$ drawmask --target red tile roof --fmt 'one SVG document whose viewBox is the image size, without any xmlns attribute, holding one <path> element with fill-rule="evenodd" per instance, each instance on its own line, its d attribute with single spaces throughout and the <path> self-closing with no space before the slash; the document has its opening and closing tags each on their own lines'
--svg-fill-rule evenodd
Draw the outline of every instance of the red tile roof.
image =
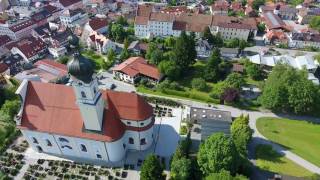
<svg viewBox="0 0 320 180">
<path fill-rule="evenodd" d="M 79 2 L 81 2 L 81 0 L 59 0 L 60 4 L 61 4 L 65 7 L 66 7 L 70 6 Z"/>
<path fill-rule="evenodd" d="M 160 80 L 161 76 L 161 75 L 159 71 L 156 66 L 147 63 L 147 62 L 144 58 L 140 57 L 131 57 L 119 65 L 112 69 L 115 71 L 120 71 L 132 77 L 133 77 L 139 74 L 150 77 L 154 79 Z"/>
<path fill-rule="evenodd" d="M 23 22 L 22 22 L 14 25 L 9 28 L 11 30 L 14 32 L 18 32 L 19 31 L 35 24 L 36 23 L 32 20 L 28 20 Z"/>
<path fill-rule="evenodd" d="M 229 3 L 227 1 L 223 0 L 219 0 L 217 1 L 212 5 L 212 9 L 218 11 L 222 11 L 220 10 L 227 11 L 229 7 Z"/>
<path fill-rule="evenodd" d="M 53 60 L 47 59 L 42 59 L 44 60 L 40 60 L 35 63 L 35 67 L 36 66 L 44 65 L 57 70 L 60 72 L 60 75 L 66 75 L 68 73 L 67 70 L 67 66 L 63 64 L 57 62 Z"/>
<path fill-rule="evenodd" d="M 4 63 L 0 63 L 0 73 L 3 73 L 9 68 L 8 65 L 7 65 Z"/>
<path fill-rule="evenodd" d="M 11 50 L 11 48 L 15 47 L 19 49 L 27 58 L 30 58 L 34 56 L 48 47 L 46 45 L 40 38 L 29 37 L 24 39 L 23 39 L 17 42 L 11 43 L 7 45 L 7 48 Z"/>
<path fill-rule="evenodd" d="M 118 139 L 122 137 L 126 129 L 137 131 L 142 131 L 150 128 L 154 124 L 154 120 L 148 127 L 138 128 L 128 127 L 119 120 L 124 119 L 138 121 L 144 120 L 151 117 L 153 113 L 152 107 L 140 96 L 134 93 L 130 93 L 110 91 L 103 91 L 102 96 L 106 101 L 107 106 L 104 111 L 103 129 L 101 134 L 91 133 L 87 133 L 83 131 L 83 122 L 80 111 L 77 105 L 73 88 L 74 87 L 56 84 L 35 82 L 28 82 L 27 92 L 22 117 L 21 124 L 19 128 L 62 135 L 110 142 Z"/>
<path fill-rule="evenodd" d="M 106 18 L 94 18 L 90 20 L 89 23 L 90 27 L 94 30 L 95 30 L 95 31 L 107 26 L 108 24 L 108 22 Z"/>
<path fill-rule="evenodd" d="M 0 47 L 6 44 L 11 41 L 10 37 L 6 35 L 0 35 Z"/>
</svg>

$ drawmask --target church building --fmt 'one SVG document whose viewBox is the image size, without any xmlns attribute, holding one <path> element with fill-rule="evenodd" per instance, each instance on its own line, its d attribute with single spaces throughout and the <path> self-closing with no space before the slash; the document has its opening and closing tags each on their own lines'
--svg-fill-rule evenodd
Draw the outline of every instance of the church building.
<svg viewBox="0 0 320 180">
<path fill-rule="evenodd" d="M 21 131 L 23 135 L 33 149 L 38 152 L 45 153 L 71 159 L 89 160 L 95 162 L 114 164 L 122 161 L 125 157 L 128 151 L 142 151 L 148 149 L 153 143 L 153 128 L 155 120 L 153 114 L 153 108 L 140 96 L 134 93 L 119 92 L 108 90 L 99 90 L 97 77 L 95 76 L 91 62 L 87 59 L 78 53 L 74 56 L 73 60 L 68 63 L 68 71 L 72 80 L 70 86 L 57 84 L 27 81 L 23 81 L 16 93 L 19 94 L 22 102 L 21 108 L 16 119 L 17 126 Z"/>
</svg>

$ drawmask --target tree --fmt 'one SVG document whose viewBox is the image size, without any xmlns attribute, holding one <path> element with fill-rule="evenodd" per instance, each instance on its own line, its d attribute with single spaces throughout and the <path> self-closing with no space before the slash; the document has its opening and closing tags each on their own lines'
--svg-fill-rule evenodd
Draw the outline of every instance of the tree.
<svg viewBox="0 0 320 180">
<path fill-rule="evenodd" d="M 233 88 L 238 89 L 236 90 L 241 90 L 241 88 L 245 83 L 245 81 L 242 75 L 238 73 L 232 73 L 228 75 L 225 81 L 226 87 Z"/>
<path fill-rule="evenodd" d="M 215 47 L 223 47 L 224 41 L 223 43 L 223 39 L 219 31 L 214 37 L 214 43 L 213 43 Z"/>
<path fill-rule="evenodd" d="M 128 48 L 130 44 L 127 38 L 125 38 L 124 41 L 124 49 L 128 49 Z"/>
<path fill-rule="evenodd" d="M 142 165 L 141 167 L 140 178 L 142 180 L 160 180 L 164 179 L 164 176 L 162 175 L 163 171 L 163 168 L 160 163 L 156 156 L 154 154 L 150 154 L 145 160 Z"/>
<path fill-rule="evenodd" d="M 305 114 L 312 113 L 319 108 L 319 87 L 313 84 L 307 77 L 307 70 L 298 70 L 288 65 L 284 64 L 277 64 L 273 69 L 266 81 L 262 94 L 259 98 L 261 105 L 272 110 L 283 111 L 289 111 L 293 112 L 297 114 Z"/>
<path fill-rule="evenodd" d="M 2 105 L 1 110 L 4 114 L 8 114 L 11 119 L 13 120 L 14 116 L 18 113 L 20 106 L 20 101 L 18 100 L 6 100 L 4 104 Z"/>
<path fill-rule="evenodd" d="M 202 171 L 204 175 L 208 175 L 212 173 L 216 173 L 219 172 L 224 169 L 230 171 L 234 175 L 237 169 L 237 156 L 236 148 L 234 144 L 231 139 L 222 133 L 215 133 L 207 138 L 204 142 L 205 143 L 201 143 L 197 156 L 197 160 L 200 168 Z"/>
<path fill-rule="evenodd" d="M 313 57 L 318 61 L 319 64 L 320 62 L 320 53 L 318 53 L 318 54 Z"/>
<path fill-rule="evenodd" d="M 248 45 L 247 41 L 246 41 L 242 39 L 240 40 L 239 41 L 239 48 L 242 52 Z"/>
<path fill-rule="evenodd" d="M 123 61 L 129 58 L 130 56 L 130 54 L 128 50 L 127 49 L 123 49 L 120 55 L 120 60 Z"/>
<path fill-rule="evenodd" d="M 260 23 L 257 25 L 258 31 L 259 32 L 263 33 L 265 31 L 266 27 L 264 23 Z"/>
<path fill-rule="evenodd" d="M 189 180 L 191 177 L 192 169 L 191 160 L 184 157 L 176 159 L 178 158 L 173 159 L 172 163 L 171 164 L 171 174 L 170 172 L 171 178 L 169 179 L 176 180 Z"/>
<path fill-rule="evenodd" d="M 259 80 L 261 79 L 263 75 L 263 71 L 262 71 L 261 67 L 256 64 L 254 64 L 249 62 L 245 64 L 245 70 L 246 72 L 249 76 L 250 77 L 254 80 Z"/>
<path fill-rule="evenodd" d="M 122 25 L 123 26 L 127 26 L 128 24 L 127 19 L 125 17 L 121 16 L 119 16 L 116 21 L 116 23 Z"/>
<path fill-rule="evenodd" d="M 240 94 L 238 89 L 234 88 L 226 88 L 223 93 L 221 97 L 221 99 L 228 103 L 234 102 L 239 100 Z"/>
<path fill-rule="evenodd" d="M 164 44 L 166 48 L 173 48 L 175 44 L 175 38 L 171 36 L 167 37 L 166 37 L 164 41 Z"/>
<path fill-rule="evenodd" d="M 222 61 L 220 57 L 220 50 L 218 48 L 214 48 L 212 53 L 204 70 L 203 76 L 205 80 L 215 82 L 217 82 L 220 78 L 221 77 L 219 71 L 219 65 Z"/>
<path fill-rule="evenodd" d="M 125 35 L 125 31 L 122 25 L 118 24 L 112 24 L 111 32 L 112 34 L 113 39 L 115 39 L 115 41 L 120 42 L 121 42 L 125 39 L 126 33 Z"/>
<path fill-rule="evenodd" d="M 253 133 L 252 129 L 249 126 L 249 116 L 247 116 L 241 115 L 232 122 L 231 129 L 231 136 L 234 143 L 240 155 L 245 158 L 247 157 L 247 146 L 252 137 L 252 133 Z"/>
<path fill-rule="evenodd" d="M 183 70 L 185 69 L 189 69 L 190 65 L 194 64 L 195 63 L 195 59 L 197 54 L 195 48 L 195 43 L 193 37 L 188 35 L 183 31 L 182 31 L 180 35 L 177 39 L 174 50 L 175 54 L 175 61 L 178 66 Z"/>
<path fill-rule="evenodd" d="M 174 80 L 180 77 L 181 71 L 180 67 L 173 61 L 168 60 L 164 60 L 159 63 L 158 67 L 161 73 L 162 73 L 167 76 L 170 80 Z"/>
<path fill-rule="evenodd" d="M 193 78 L 191 84 L 192 84 L 192 88 L 196 89 L 197 90 L 202 91 L 206 90 L 207 86 L 207 85 L 204 79 L 202 78 Z"/>
<path fill-rule="evenodd" d="M 213 44 L 214 42 L 214 37 L 210 30 L 211 29 L 207 26 L 204 30 L 203 33 L 202 38 L 208 41 L 209 44 Z"/>
<path fill-rule="evenodd" d="M 290 5 L 295 6 L 296 6 L 303 3 L 305 1 L 303 0 L 289 0 L 291 1 L 287 1 Z"/>
<path fill-rule="evenodd" d="M 320 31 L 320 16 L 315 16 L 311 18 L 309 25 L 310 27 L 319 31 Z"/>
<path fill-rule="evenodd" d="M 237 175 L 234 177 L 231 175 L 229 171 L 223 170 L 217 173 L 212 173 L 204 179 L 207 180 L 247 180 L 248 178 L 242 175 Z"/>
<path fill-rule="evenodd" d="M 63 56 L 59 58 L 58 62 L 62 64 L 67 64 L 69 60 L 69 57 L 67 56 Z"/>
<path fill-rule="evenodd" d="M 107 57 L 108 61 L 113 63 L 115 60 L 116 56 L 115 51 L 111 48 L 110 48 L 107 53 Z"/>
<path fill-rule="evenodd" d="M 150 59 L 149 57 L 149 61 L 151 64 L 158 65 L 163 59 L 163 51 L 159 49 L 155 49 L 151 54 Z"/>
<path fill-rule="evenodd" d="M 259 8 L 260 6 L 265 4 L 265 0 L 254 0 L 252 4 L 253 9 L 258 10 L 259 10 Z"/>
<path fill-rule="evenodd" d="M 152 53 L 156 50 L 158 49 L 157 44 L 153 42 L 150 42 L 148 45 L 148 47 L 146 53 L 146 57 L 147 59 L 151 59 Z"/>
</svg>

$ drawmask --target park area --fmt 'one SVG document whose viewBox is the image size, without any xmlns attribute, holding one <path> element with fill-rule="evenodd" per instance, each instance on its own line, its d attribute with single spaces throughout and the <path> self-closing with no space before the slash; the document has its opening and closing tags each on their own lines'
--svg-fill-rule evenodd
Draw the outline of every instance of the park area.
<svg viewBox="0 0 320 180">
<path fill-rule="evenodd" d="M 316 166 L 320 166 L 320 158 L 319 154 L 320 150 L 320 145 L 319 141 L 320 137 L 320 124 L 316 124 L 311 122 L 299 120 L 295 120 L 280 118 L 273 118 L 266 117 L 257 119 L 257 127 L 259 132 L 268 139 L 283 146 L 306 160 L 316 165 Z"/>
<path fill-rule="evenodd" d="M 157 86 L 152 88 L 141 85 L 137 87 L 137 91 L 142 93 L 158 95 L 159 96 L 164 96 L 183 99 L 187 99 L 207 103 L 211 103 L 216 104 L 220 103 L 220 94 L 222 94 L 227 80 L 222 81 L 214 82 L 205 81 L 205 85 L 204 88 L 198 88 L 201 84 L 197 86 L 193 84 L 193 79 L 202 79 L 207 63 L 206 61 L 198 61 L 190 67 L 190 72 L 181 78 L 171 82 L 167 84 L 168 80 L 164 80 Z M 256 110 L 258 109 L 259 105 L 255 100 L 248 100 L 244 98 L 240 98 L 239 101 L 227 104 L 233 106 L 245 109 Z M 248 77 L 244 77 L 244 85 L 256 85 L 260 83 L 260 81 L 255 81 Z"/>
<path fill-rule="evenodd" d="M 279 174 L 292 176 L 299 177 L 304 177 L 304 178 L 313 176 L 313 174 L 309 171 L 298 165 L 272 149 L 272 146 L 268 145 L 258 145 L 256 148 L 256 162 L 258 167 L 263 170 L 269 171 L 275 173 L 279 173 Z"/>
</svg>

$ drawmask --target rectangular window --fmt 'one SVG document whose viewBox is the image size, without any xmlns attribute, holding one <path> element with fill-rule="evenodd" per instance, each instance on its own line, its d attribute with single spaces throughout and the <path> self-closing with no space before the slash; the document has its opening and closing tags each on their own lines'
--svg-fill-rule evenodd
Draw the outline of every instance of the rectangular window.
<svg viewBox="0 0 320 180">
<path fill-rule="evenodd" d="M 100 159 L 103 157 L 99 154 L 96 154 L 96 156 L 99 160 Z"/>
</svg>

